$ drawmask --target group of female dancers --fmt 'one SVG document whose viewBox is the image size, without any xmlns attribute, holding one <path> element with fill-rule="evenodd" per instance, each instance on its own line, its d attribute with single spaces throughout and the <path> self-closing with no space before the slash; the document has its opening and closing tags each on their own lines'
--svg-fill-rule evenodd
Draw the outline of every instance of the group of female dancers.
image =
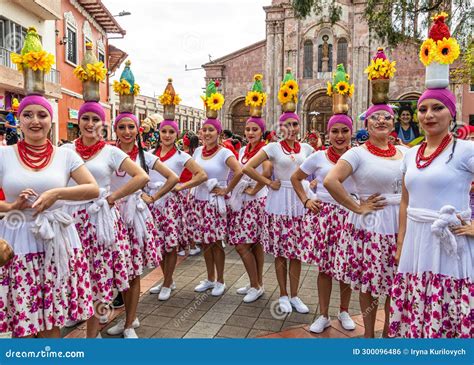
<svg viewBox="0 0 474 365">
<path fill-rule="evenodd" d="M 206 119 L 202 126 L 202 144 L 191 156 L 175 147 L 179 131 L 176 121 L 161 122 L 159 147 L 151 153 L 143 150 L 136 116 L 122 112 L 113 122 L 118 144 L 111 146 L 99 137 L 106 115 L 99 103 L 85 102 L 79 112 L 80 139 L 59 149 L 47 140 L 53 113 L 50 103 L 40 95 L 25 96 L 17 110 L 24 139 L 16 145 L 0 148 L 0 182 L 7 199 L 0 203 L 0 211 L 7 213 L 0 223 L 0 236 L 10 245 L 15 256 L 0 269 L 0 332 L 11 332 L 14 337 L 60 337 L 60 328 L 72 321 L 87 321 L 87 337 L 98 337 L 100 308 L 112 301 L 115 289 L 123 293 L 127 318 L 108 330 L 108 334 L 134 338 L 139 322 L 136 313 L 140 290 L 140 277 L 144 268 L 162 266 L 164 282 L 151 290 L 165 301 L 176 287 L 173 278 L 178 249 L 190 239 L 202 246 L 208 276 L 194 288 L 198 292 L 209 290 L 216 297 L 226 292 L 224 242 L 236 247 L 247 272 L 250 284 L 237 290 L 245 302 L 255 301 L 264 293 L 263 272 L 264 253 L 274 255 L 281 312 L 308 313 L 308 308 L 298 296 L 301 262 L 317 265 L 320 315 L 309 329 L 319 333 L 331 325 L 328 310 L 333 278 L 341 284 L 339 321 L 347 331 L 355 328 L 348 309 L 351 291 L 359 291 L 366 337 L 374 337 L 378 298 L 385 297 L 384 337 L 472 337 L 474 333 L 473 317 L 474 283 L 474 243 L 468 194 L 474 177 L 474 145 L 449 133 L 456 114 L 454 95 L 447 89 L 426 90 L 418 101 L 418 118 L 426 138 L 421 145 L 410 149 L 388 143 L 394 124 L 394 111 L 387 105 L 373 105 L 366 111 L 366 124 L 370 137 L 365 144 L 350 149 L 353 123 L 347 115 L 334 115 L 328 122 L 329 149 L 315 152 L 309 145 L 298 142 L 301 121 L 296 113 L 283 113 L 279 121 L 283 137 L 280 142 L 264 143 L 265 120 L 251 117 L 244 128 L 248 144 L 239 151 L 239 158 L 218 143 L 222 127 L 218 119 Z M 315 195 L 309 181 L 318 181 Z"/>
</svg>

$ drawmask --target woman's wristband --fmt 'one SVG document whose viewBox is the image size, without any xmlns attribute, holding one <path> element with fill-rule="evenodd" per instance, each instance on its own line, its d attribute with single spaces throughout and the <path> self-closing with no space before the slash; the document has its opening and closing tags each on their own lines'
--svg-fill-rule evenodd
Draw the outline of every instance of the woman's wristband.
<svg viewBox="0 0 474 365">
<path fill-rule="evenodd" d="M 311 200 L 312 199 L 307 198 L 309 199 L 306 199 L 305 203 L 304 201 L 304 208 L 306 208 L 306 206 L 307 202 Z"/>
</svg>

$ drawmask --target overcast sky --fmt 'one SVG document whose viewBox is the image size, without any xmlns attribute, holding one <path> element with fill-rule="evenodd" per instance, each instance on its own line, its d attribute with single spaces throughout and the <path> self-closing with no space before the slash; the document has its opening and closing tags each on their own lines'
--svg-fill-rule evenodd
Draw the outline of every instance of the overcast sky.
<svg viewBox="0 0 474 365">
<path fill-rule="evenodd" d="M 186 65 L 190 68 L 198 68 L 209 60 L 209 55 L 215 59 L 254 43 L 265 39 L 265 13 L 262 7 L 272 4 L 270 0 L 136 0 L 102 0 L 114 16 L 124 10 L 133 14 L 116 18 L 127 33 L 124 39 L 115 39 L 108 41 L 129 54 L 136 81 L 141 87 L 141 93 L 150 96 L 162 94 L 168 77 L 172 77 L 175 90 L 183 99 L 182 104 L 202 108 L 200 97 L 204 83 L 204 73 L 203 69 L 192 71 L 184 71 Z M 120 76 L 123 66 L 116 73 L 116 77 Z"/>
</svg>

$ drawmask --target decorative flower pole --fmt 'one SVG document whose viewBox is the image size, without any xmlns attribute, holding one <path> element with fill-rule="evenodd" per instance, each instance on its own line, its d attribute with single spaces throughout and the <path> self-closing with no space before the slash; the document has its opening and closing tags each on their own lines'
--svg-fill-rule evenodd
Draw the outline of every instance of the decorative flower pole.
<svg viewBox="0 0 474 365">
<path fill-rule="evenodd" d="M 163 105 L 164 111 L 163 116 L 165 120 L 174 120 L 175 116 L 175 107 L 181 102 L 181 98 L 176 93 L 172 84 L 172 78 L 168 78 L 168 83 L 163 94 L 159 98 L 160 103 Z"/>
<path fill-rule="evenodd" d="M 364 71 L 368 74 L 368 78 L 371 82 L 372 90 L 372 98 L 371 100 L 373 104 L 387 104 L 388 102 L 389 87 L 390 81 L 396 71 L 395 67 L 396 61 L 390 62 L 386 56 L 383 48 L 378 48 L 376 56 L 371 61 L 370 65 Z"/>
<path fill-rule="evenodd" d="M 282 107 L 282 112 L 295 112 L 296 110 L 298 99 L 298 94 L 299 88 L 296 80 L 292 73 L 292 69 L 287 67 L 285 76 L 280 86 L 278 94 L 278 99 Z"/>
<path fill-rule="evenodd" d="M 245 100 L 245 105 L 250 107 L 250 113 L 251 117 L 255 117 L 258 118 L 262 117 L 262 111 L 263 107 L 266 103 L 267 99 L 267 94 L 263 91 L 263 87 L 262 80 L 263 76 L 260 74 L 256 74 L 254 77 L 254 83 L 251 89 L 247 94 Z"/>
<path fill-rule="evenodd" d="M 54 56 L 44 51 L 41 42 L 39 35 L 34 27 L 28 28 L 21 54 L 11 53 L 11 61 L 16 64 L 19 71 L 23 73 L 24 77 L 24 88 L 27 95 L 35 94 L 44 95 L 45 91 L 44 78 L 45 73 L 50 72 L 52 66 L 55 62 Z"/>
<path fill-rule="evenodd" d="M 119 81 L 114 81 L 113 88 L 114 90 L 119 96 L 120 113 L 134 113 L 135 96 L 139 95 L 140 89 L 139 85 L 135 83 L 134 76 L 130 68 L 131 62 L 127 60 Z"/>
<path fill-rule="evenodd" d="M 100 82 L 105 80 L 107 70 L 102 62 L 98 61 L 93 51 L 93 45 L 89 41 L 86 45 L 86 51 L 81 65 L 77 66 L 74 71 L 74 75 L 82 81 L 83 85 L 83 99 L 86 101 L 91 101 L 100 102 Z"/>
<path fill-rule="evenodd" d="M 445 24 L 445 20 L 449 17 L 447 13 L 443 12 L 431 18 L 434 22 L 429 31 L 428 37 L 421 46 L 419 56 L 421 61 L 426 67 L 425 87 L 430 88 L 445 88 L 449 86 L 449 65 L 453 63 L 459 56 L 460 52 L 460 48 L 455 38 L 451 38 L 449 27 Z"/>
<path fill-rule="evenodd" d="M 220 84 L 218 80 L 210 80 L 206 88 L 206 92 L 204 96 L 201 96 L 202 101 L 203 100 L 206 111 L 206 117 L 209 119 L 217 119 L 218 115 L 218 112 L 222 107 L 225 101 L 224 96 L 216 90 Z"/>
<path fill-rule="evenodd" d="M 349 110 L 348 98 L 353 96 L 354 90 L 354 84 L 349 84 L 350 75 L 345 72 L 344 64 L 339 64 L 333 76 L 333 82 L 327 82 L 327 95 L 332 96 L 333 100 L 333 114 L 347 114 Z"/>
</svg>

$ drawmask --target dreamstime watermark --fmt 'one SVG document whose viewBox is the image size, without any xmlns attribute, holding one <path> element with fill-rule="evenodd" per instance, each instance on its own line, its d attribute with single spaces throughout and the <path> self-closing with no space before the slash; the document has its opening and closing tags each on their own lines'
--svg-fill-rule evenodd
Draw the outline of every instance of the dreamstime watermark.
<svg viewBox="0 0 474 365">
<path fill-rule="evenodd" d="M 280 305 L 279 300 L 273 300 L 270 306 L 270 312 L 273 318 L 279 320 L 283 320 L 288 314 L 289 313 L 285 312 L 282 310 Z"/>
<path fill-rule="evenodd" d="M 5 225 L 8 230 L 15 230 L 20 229 L 25 221 L 26 221 L 26 217 L 24 213 L 23 212 L 18 210 L 16 210 L 9 212 L 5 217 Z"/>
<path fill-rule="evenodd" d="M 174 320 L 174 327 L 179 328 L 183 323 L 186 320 L 192 315 L 209 296 L 209 294 L 205 292 L 198 295 L 198 296 L 193 302 L 191 306 L 188 307 L 182 315 Z"/>
<path fill-rule="evenodd" d="M 5 358 L 9 359 L 12 358 L 85 358 L 85 351 L 53 351 L 50 346 L 45 346 L 44 350 L 34 351 L 15 351 L 10 349 L 5 352 Z"/>
<path fill-rule="evenodd" d="M 106 317 L 109 319 L 113 317 L 115 312 L 114 308 L 110 305 L 105 304 L 101 302 L 96 302 L 98 303 L 94 303 L 94 316 L 99 319 Z"/>
</svg>

